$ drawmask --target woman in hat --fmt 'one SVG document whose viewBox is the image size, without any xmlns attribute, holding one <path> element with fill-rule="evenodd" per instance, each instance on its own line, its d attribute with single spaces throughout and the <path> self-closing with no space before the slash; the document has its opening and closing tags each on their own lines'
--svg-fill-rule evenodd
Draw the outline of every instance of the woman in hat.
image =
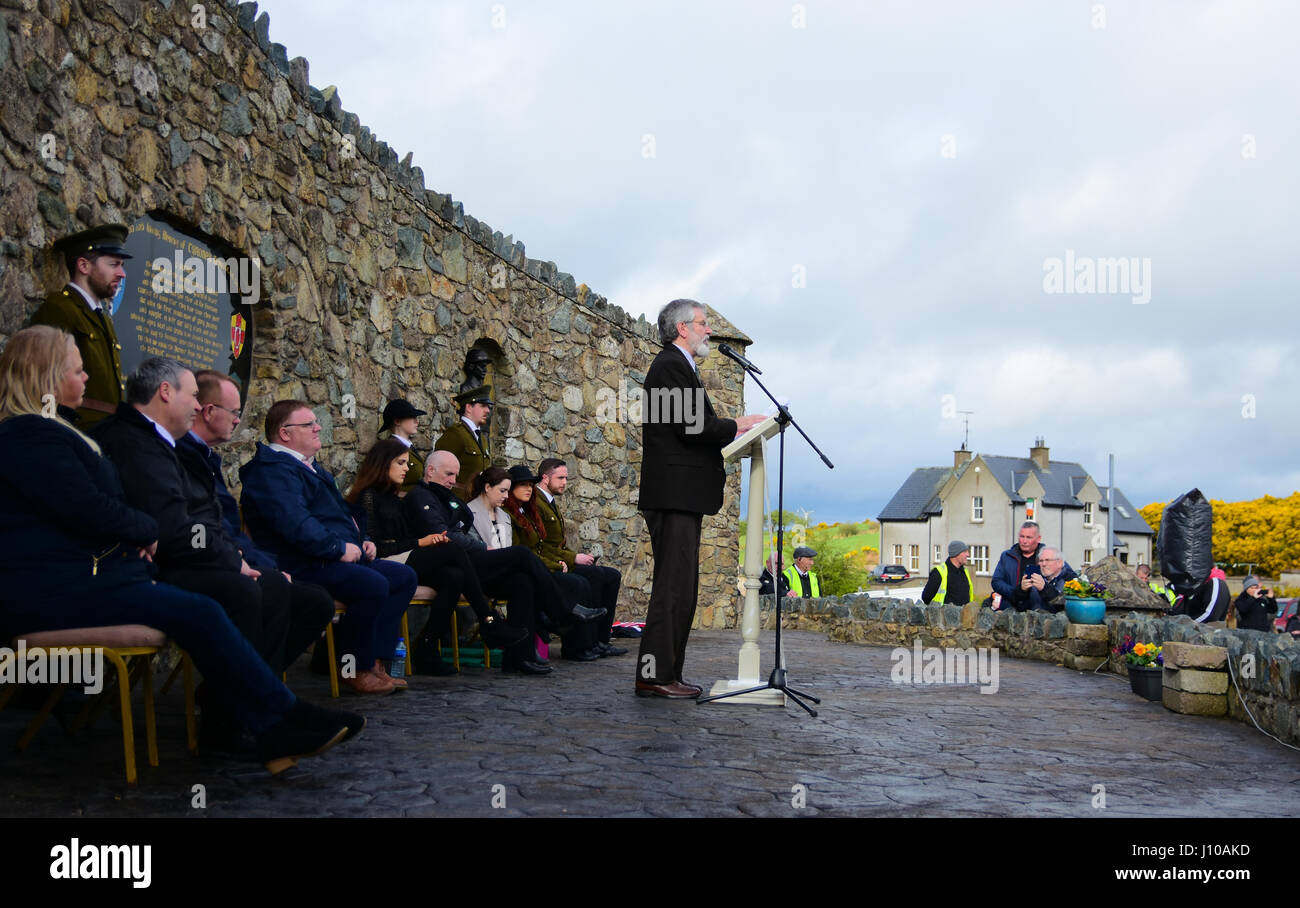
<svg viewBox="0 0 1300 908">
<path fill-rule="evenodd" d="M 423 480 L 425 471 L 425 459 L 414 449 L 413 440 L 418 430 L 418 417 L 426 415 L 426 411 L 418 409 L 404 399 L 389 401 L 383 412 L 383 423 L 380 431 L 381 437 L 386 431 L 391 438 L 405 444 L 408 454 L 408 471 L 398 490 L 398 495 L 403 495 L 415 485 Z"/>
</svg>

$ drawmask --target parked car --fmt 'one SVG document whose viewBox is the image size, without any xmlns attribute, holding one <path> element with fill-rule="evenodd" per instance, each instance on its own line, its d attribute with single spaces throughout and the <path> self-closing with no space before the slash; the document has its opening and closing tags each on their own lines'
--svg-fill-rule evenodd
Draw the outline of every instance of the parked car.
<svg viewBox="0 0 1300 908">
<path fill-rule="evenodd" d="M 909 580 L 911 576 L 910 572 L 902 565 L 876 565 L 872 570 L 871 575 L 873 580 L 886 583 L 895 582 L 903 582 Z"/>
<path fill-rule="evenodd" d="M 1289 619 L 1297 613 L 1297 605 L 1300 604 L 1300 599 L 1292 598 L 1278 600 L 1279 615 L 1274 621 L 1275 630 L 1279 633 L 1285 633 L 1287 624 Z"/>
</svg>

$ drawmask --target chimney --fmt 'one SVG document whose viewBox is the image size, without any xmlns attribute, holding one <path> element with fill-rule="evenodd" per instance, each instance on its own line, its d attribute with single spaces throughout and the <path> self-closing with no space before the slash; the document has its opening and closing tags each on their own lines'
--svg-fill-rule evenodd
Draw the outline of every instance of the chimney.
<svg viewBox="0 0 1300 908">
<path fill-rule="evenodd" d="M 963 447 L 954 451 L 954 469 L 958 469 L 963 464 L 972 460 L 972 452 Z"/>
<path fill-rule="evenodd" d="M 1035 439 L 1034 447 L 1030 448 L 1030 457 L 1041 471 L 1049 471 L 1049 449 L 1046 445 L 1042 436 Z"/>
</svg>

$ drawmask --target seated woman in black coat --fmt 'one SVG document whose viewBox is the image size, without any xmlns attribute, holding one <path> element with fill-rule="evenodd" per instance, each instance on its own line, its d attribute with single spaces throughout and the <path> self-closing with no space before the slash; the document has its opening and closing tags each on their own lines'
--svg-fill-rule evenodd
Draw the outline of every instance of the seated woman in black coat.
<svg viewBox="0 0 1300 908">
<path fill-rule="evenodd" d="M 82 402 L 87 376 L 72 336 L 49 326 L 35 326 L 14 334 L 0 356 L 0 550 L 0 622 L 6 635 L 139 623 L 163 631 L 190 654 L 212 690 L 256 738 L 258 756 L 274 773 L 289 767 L 296 758 L 317 754 L 359 731 L 365 719 L 352 713 L 317 707 L 299 700 L 279 681 L 214 600 L 153 581 L 151 559 L 157 543 L 157 525 L 151 516 L 127 506 L 115 469 L 95 443 L 63 418 Z"/>
<path fill-rule="evenodd" d="M 437 641 L 446 620 L 463 594 L 478 618 L 484 643 L 509 653 L 527 642 L 527 635 L 523 630 L 509 626 L 493 607 L 481 588 L 477 575 L 460 547 L 448 543 L 446 534 L 429 534 L 416 538 L 407 527 L 398 493 L 409 469 L 410 450 L 400 441 L 389 438 L 378 442 L 365 457 L 347 499 L 374 542 L 379 556 L 386 558 L 397 556 L 417 573 L 420 583 L 434 588 L 436 595 L 429 620 L 413 643 L 413 669 L 422 674 L 443 674 L 449 671 L 443 668 L 437 650 Z"/>
</svg>

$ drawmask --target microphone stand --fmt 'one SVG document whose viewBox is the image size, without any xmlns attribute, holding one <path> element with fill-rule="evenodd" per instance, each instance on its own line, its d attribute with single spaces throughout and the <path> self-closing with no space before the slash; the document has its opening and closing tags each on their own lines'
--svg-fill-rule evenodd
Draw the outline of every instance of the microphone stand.
<svg viewBox="0 0 1300 908">
<path fill-rule="evenodd" d="M 785 432 L 788 425 L 794 426 L 829 469 L 834 469 L 833 465 L 792 417 L 787 407 L 779 402 L 757 376 L 760 371 L 749 361 L 722 344 L 720 351 L 740 364 L 760 388 L 778 408 L 776 419 L 779 429 L 778 492 L 777 550 L 775 564 L 779 569 L 783 552 L 783 495 Z M 778 690 L 813 717 L 817 717 L 817 711 L 805 703 L 804 698 L 820 706 L 820 699 L 788 685 L 781 642 L 782 632 L 782 597 L 779 591 L 779 570 L 772 579 L 776 594 L 776 625 L 774 667 L 765 684 L 696 699 L 696 703 L 700 704 L 765 690 Z M 750 488 L 750 496 L 756 494 L 756 489 Z"/>
</svg>

